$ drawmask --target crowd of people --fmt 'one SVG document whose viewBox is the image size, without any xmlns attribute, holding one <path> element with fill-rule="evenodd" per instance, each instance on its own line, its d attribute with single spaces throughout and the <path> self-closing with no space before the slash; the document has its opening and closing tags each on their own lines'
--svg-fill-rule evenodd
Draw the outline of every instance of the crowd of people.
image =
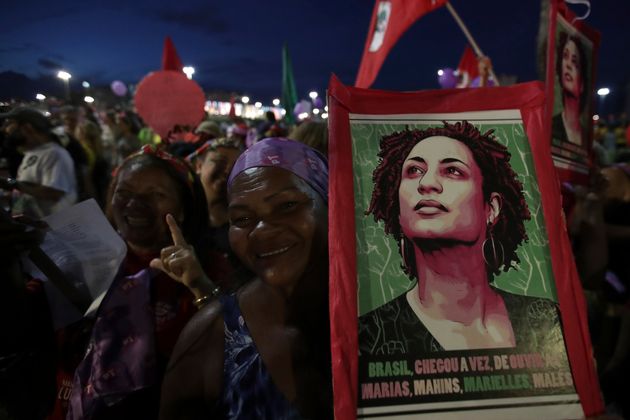
<svg viewBox="0 0 630 420">
<path fill-rule="evenodd" d="M 153 418 L 171 419 L 222 418 L 257 418 L 280 419 L 333 417 L 328 304 L 328 178 L 326 122 L 312 120 L 290 128 L 272 114 L 260 121 L 206 119 L 196 127 L 175 127 L 166 139 L 157 137 L 132 110 L 113 109 L 95 110 L 85 106 L 48 109 L 17 105 L 3 113 L 0 151 L 2 202 L 0 249 L 0 293 L 3 339 L 0 348 L 0 418 L 100 419 Z M 626 258 L 630 243 L 630 160 L 623 142 L 607 140 L 608 134 L 597 131 L 594 144 L 595 167 L 589 187 L 564 186 L 573 203 L 566 214 L 577 265 L 587 297 L 592 340 L 604 396 L 613 413 L 630 414 L 622 383 L 630 370 L 630 266 Z M 124 260 L 96 315 L 57 329 L 53 328 L 41 282 L 25 273 L 19 257 L 26 251 L 37 250 L 44 234 L 42 218 L 88 198 L 95 199 L 128 249 Z M 413 277 L 418 269 L 415 260 L 407 273 Z M 376 203 L 369 209 L 379 215 Z"/>
<path fill-rule="evenodd" d="M 6 251 L 1 294 L 8 320 L 2 352 L 0 414 L 9 418 L 158 418 L 162 400 L 162 418 L 189 418 L 199 409 L 214 410 L 228 418 L 298 418 L 331 418 L 332 408 L 327 311 L 327 161 L 323 154 L 305 144 L 311 144 L 326 153 L 327 131 L 324 121 L 307 121 L 291 131 L 269 114 L 263 123 L 235 119 L 223 121 L 205 120 L 196 127 L 176 127 L 168 138 L 160 139 L 131 111 L 62 107 L 55 112 L 19 105 L 3 114 L 2 155 L 5 166 L 0 183 L 3 191 L 2 249 Z M 42 218 L 88 198 L 95 199 L 127 247 L 126 256 L 95 316 L 54 329 L 41 282 L 25 274 L 18 257 L 24 251 L 36 248 L 43 238 Z M 209 368 L 215 381 L 209 387 L 191 373 L 204 374 Z M 203 352 L 219 352 L 209 366 L 196 350 L 198 345 Z M 217 332 L 217 341 L 197 340 L 198 333 Z M 279 162 L 267 158 L 269 154 L 291 157 Z M 181 375 L 191 380 L 189 389 L 181 387 Z M 312 395 L 308 389 L 316 383 L 323 392 Z M 166 397 L 160 398 L 163 381 Z"/>
</svg>

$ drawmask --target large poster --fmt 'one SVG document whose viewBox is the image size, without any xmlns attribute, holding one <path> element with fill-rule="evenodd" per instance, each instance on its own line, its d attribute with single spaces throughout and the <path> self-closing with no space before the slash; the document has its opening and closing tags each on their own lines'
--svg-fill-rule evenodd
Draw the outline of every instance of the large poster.
<svg viewBox="0 0 630 420">
<path fill-rule="evenodd" d="M 381 115 L 350 115 L 352 143 L 357 243 L 359 370 L 359 418 L 381 414 L 384 419 L 397 414 L 426 414 L 433 418 L 449 416 L 441 413 L 453 403 L 458 403 L 458 416 L 473 417 L 485 409 L 484 418 L 535 417 L 581 418 L 583 414 L 573 383 L 555 302 L 555 287 L 541 202 L 532 155 L 518 110 L 451 114 Z"/>
<path fill-rule="evenodd" d="M 588 344 L 584 313 L 575 271 L 557 264 L 572 264 L 558 248 L 568 249 L 566 233 L 556 225 L 560 200 L 545 203 L 555 179 L 539 160 L 544 96 L 540 84 L 462 92 L 448 91 L 398 94 L 345 88 L 333 79 L 330 90 L 331 146 L 330 232 L 331 252 L 331 308 L 336 417 L 341 418 L 579 418 L 601 407 Z M 547 165 L 552 165 L 547 142 Z"/>
<path fill-rule="evenodd" d="M 581 21 L 577 21 L 562 0 L 556 0 L 551 9 L 551 17 L 547 71 L 548 91 L 553 101 L 549 105 L 551 116 L 551 136 L 553 158 L 562 180 L 586 184 L 590 167 L 590 154 L 592 138 L 593 114 L 593 103 L 599 34 Z"/>
</svg>

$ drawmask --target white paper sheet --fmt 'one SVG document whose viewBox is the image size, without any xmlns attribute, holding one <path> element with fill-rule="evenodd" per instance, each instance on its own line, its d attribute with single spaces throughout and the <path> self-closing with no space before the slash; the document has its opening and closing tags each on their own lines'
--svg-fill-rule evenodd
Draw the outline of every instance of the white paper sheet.
<svg viewBox="0 0 630 420">
<path fill-rule="evenodd" d="M 95 313 L 102 298 L 114 279 L 127 251 L 124 241 L 114 230 L 94 199 L 89 199 L 42 219 L 51 227 L 40 247 L 60 269 L 74 286 L 80 290 L 88 292 L 93 302 L 84 315 Z M 81 314 L 49 281 L 45 285 L 56 328 L 60 328 L 79 319 Z M 42 276 L 38 270 L 33 270 L 32 274 Z"/>
</svg>

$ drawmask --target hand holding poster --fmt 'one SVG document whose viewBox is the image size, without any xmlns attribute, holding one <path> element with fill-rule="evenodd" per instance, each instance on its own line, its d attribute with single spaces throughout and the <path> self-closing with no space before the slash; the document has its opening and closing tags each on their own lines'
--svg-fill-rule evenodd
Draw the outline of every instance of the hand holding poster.
<svg viewBox="0 0 630 420">
<path fill-rule="evenodd" d="M 601 409 L 585 324 L 585 313 L 566 235 L 562 227 L 557 189 L 542 128 L 543 98 L 541 86 L 535 83 L 480 92 L 450 92 L 388 93 L 346 88 L 333 78 L 330 85 L 331 165 L 330 213 L 332 334 L 336 416 L 340 417 L 379 418 L 426 416 L 430 419 L 481 416 L 485 418 L 578 418 Z M 351 213 L 354 208 L 354 224 L 334 216 Z"/>
</svg>

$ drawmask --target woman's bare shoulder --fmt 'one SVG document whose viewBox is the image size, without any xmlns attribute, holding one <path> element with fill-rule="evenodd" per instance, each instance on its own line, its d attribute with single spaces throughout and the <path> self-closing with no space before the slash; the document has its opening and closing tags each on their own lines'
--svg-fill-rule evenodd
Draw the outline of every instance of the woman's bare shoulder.
<svg viewBox="0 0 630 420">
<path fill-rule="evenodd" d="M 185 326 L 180 335 L 170 360 L 169 369 L 175 366 L 180 358 L 185 357 L 192 357 L 200 352 L 207 353 L 208 350 L 214 349 L 223 349 L 223 318 L 221 304 L 217 299 L 198 311 Z"/>
<path fill-rule="evenodd" d="M 180 418 L 197 418 L 196 413 L 204 412 L 220 397 L 222 387 L 223 365 L 224 331 L 222 309 L 219 301 L 215 301 L 201 309 L 188 323 L 180 335 L 172 355 L 163 381 L 161 402 L 160 419 Z"/>
</svg>

